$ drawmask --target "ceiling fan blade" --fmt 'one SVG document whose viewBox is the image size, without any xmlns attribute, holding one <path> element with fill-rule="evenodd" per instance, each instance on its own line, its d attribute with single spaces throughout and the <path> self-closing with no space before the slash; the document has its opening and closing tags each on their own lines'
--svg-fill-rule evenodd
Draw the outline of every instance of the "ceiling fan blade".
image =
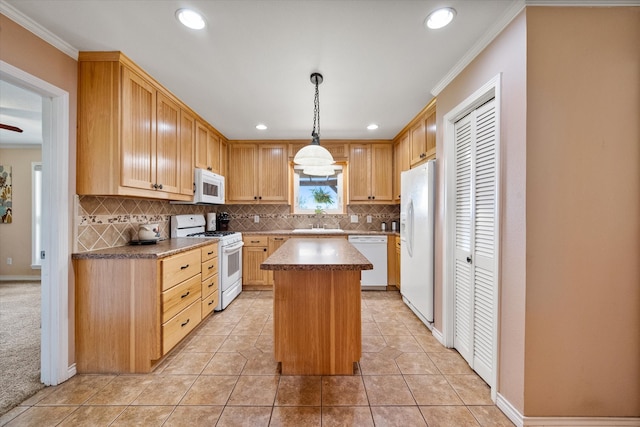
<svg viewBox="0 0 640 427">
<path fill-rule="evenodd" d="M 23 131 L 22 129 L 17 127 L 0 123 L 0 129 L 5 129 L 11 131 L 22 133 Z"/>
</svg>

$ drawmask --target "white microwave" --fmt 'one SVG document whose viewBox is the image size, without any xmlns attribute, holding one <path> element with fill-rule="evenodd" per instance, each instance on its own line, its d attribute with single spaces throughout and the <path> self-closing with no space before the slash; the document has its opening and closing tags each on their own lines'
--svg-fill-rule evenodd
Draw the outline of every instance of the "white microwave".
<svg viewBox="0 0 640 427">
<path fill-rule="evenodd" d="M 225 177 L 203 169 L 195 168 L 194 195 L 194 203 L 211 204 L 225 204 Z"/>
</svg>

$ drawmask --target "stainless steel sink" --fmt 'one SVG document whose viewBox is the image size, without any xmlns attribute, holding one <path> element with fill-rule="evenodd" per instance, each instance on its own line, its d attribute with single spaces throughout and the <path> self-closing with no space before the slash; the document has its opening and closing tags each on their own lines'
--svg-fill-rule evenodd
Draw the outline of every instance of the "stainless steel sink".
<svg viewBox="0 0 640 427">
<path fill-rule="evenodd" d="M 305 229 L 296 229 L 292 230 L 293 233 L 310 234 L 335 234 L 344 233 L 344 230 L 340 229 L 335 229 L 313 228 L 307 228 Z"/>
</svg>

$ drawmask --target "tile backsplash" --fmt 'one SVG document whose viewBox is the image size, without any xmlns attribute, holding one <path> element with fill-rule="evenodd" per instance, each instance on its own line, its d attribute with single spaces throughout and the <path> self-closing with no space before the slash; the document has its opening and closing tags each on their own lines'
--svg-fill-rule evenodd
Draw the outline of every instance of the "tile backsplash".
<svg viewBox="0 0 640 427">
<path fill-rule="evenodd" d="M 381 223 L 385 222 L 390 230 L 390 222 L 399 220 L 399 205 L 349 205 L 345 215 L 315 215 L 291 214 L 289 205 L 194 205 L 172 204 L 166 201 L 114 197 L 76 196 L 75 238 L 74 253 L 125 245 L 136 237 L 138 225 L 148 223 L 159 224 L 161 239 L 169 238 L 170 230 L 170 216 L 180 214 L 203 214 L 211 212 L 227 212 L 231 219 L 228 229 L 243 232 L 277 230 L 288 230 L 296 228 L 308 228 L 311 224 L 341 229 L 367 231 L 381 229 Z M 350 223 L 350 215 L 358 215 L 358 223 Z M 366 223 L 367 215 L 371 216 L 372 223 Z M 256 215 L 259 222 L 255 222 Z"/>
</svg>

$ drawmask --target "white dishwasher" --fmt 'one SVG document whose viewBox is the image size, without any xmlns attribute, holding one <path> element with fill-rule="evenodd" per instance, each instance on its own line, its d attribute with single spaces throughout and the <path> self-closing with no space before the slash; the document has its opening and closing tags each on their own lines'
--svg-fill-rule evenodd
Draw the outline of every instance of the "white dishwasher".
<svg viewBox="0 0 640 427">
<path fill-rule="evenodd" d="M 361 270 L 361 286 L 363 290 L 385 290 L 387 286 L 387 235 L 350 235 L 347 240 L 366 257 L 373 264 L 373 270 Z"/>
</svg>

